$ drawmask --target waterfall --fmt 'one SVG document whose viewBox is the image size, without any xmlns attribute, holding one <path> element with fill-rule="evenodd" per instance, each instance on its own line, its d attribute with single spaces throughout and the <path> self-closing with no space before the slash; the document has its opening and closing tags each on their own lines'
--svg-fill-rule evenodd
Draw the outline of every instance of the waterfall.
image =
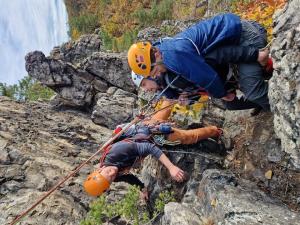
<svg viewBox="0 0 300 225">
<path fill-rule="evenodd" d="M 48 55 L 52 48 L 69 40 L 68 33 L 67 14 L 65 4 L 63 0 L 1 0 L 0 3 L 0 82 L 10 84 L 14 84 L 28 74 L 25 70 L 25 56 L 28 52 L 36 50 L 42 51 L 46 55 Z"/>
</svg>

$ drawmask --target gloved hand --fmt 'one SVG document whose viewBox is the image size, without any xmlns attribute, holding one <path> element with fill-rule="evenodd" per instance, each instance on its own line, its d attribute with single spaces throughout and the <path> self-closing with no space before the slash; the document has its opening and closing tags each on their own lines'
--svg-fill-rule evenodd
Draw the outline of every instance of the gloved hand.
<svg viewBox="0 0 300 225">
<path fill-rule="evenodd" d="M 172 132 L 172 128 L 171 128 L 170 124 L 160 124 L 159 129 L 159 131 L 163 134 L 170 134 Z"/>
</svg>

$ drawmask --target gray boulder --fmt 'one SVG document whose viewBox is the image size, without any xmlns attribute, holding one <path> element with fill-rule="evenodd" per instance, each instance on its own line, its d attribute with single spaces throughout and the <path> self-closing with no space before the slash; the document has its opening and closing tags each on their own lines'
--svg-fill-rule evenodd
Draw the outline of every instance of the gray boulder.
<svg viewBox="0 0 300 225">
<path fill-rule="evenodd" d="M 215 170 L 206 170 L 203 174 L 203 178 L 197 185 L 191 186 L 187 191 L 182 201 L 182 205 L 175 203 L 170 203 L 165 206 L 165 214 L 161 220 L 161 224 L 211 224 L 234 225 L 254 225 L 258 224 L 271 225 L 277 224 L 280 225 L 284 224 L 291 225 L 295 225 L 300 224 L 300 214 L 291 211 L 285 206 L 268 196 L 263 192 L 258 190 L 251 182 L 237 178 L 230 172 Z"/>
<path fill-rule="evenodd" d="M 115 87 L 112 87 L 107 90 L 107 93 L 98 93 L 96 96 L 96 104 L 93 108 L 92 117 L 93 122 L 100 125 L 106 126 L 111 129 L 113 129 L 119 124 L 130 122 L 133 118 L 133 114 L 134 110 L 137 106 L 136 107 L 137 96 L 129 92 L 124 91 Z"/>
<path fill-rule="evenodd" d="M 107 83 L 99 78 L 93 76 L 85 71 L 76 69 L 72 64 L 59 60 L 48 58 L 47 59 L 42 52 L 36 51 L 30 53 L 26 55 L 26 70 L 28 71 L 29 75 L 38 80 L 43 84 L 49 87 L 58 93 L 60 97 L 65 105 L 74 106 L 90 106 L 92 103 L 92 99 L 98 90 L 105 91 L 107 88 Z"/>
<path fill-rule="evenodd" d="M 128 65 L 127 60 L 127 55 L 125 54 L 110 53 L 100 52 L 96 52 L 82 62 L 80 67 L 85 71 L 89 72 L 89 73 L 94 75 L 94 76 L 104 80 L 109 83 L 110 86 L 115 86 L 129 92 L 133 92 L 136 88 L 131 79 L 131 71 Z"/>
<path fill-rule="evenodd" d="M 82 60 L 96 52 L 103 50 L 102 47 L 102 41 L 99 34 L 90 34 L 88 35 L 82 35 L 78 40 L 74 41 L 70 41 L 65 43 L 58 47 L 56 47 L 51 51 L 50 56 L 51 58 L 58 59 L 69 62 L 75 65 L 81 62 Z"/>
</svg>

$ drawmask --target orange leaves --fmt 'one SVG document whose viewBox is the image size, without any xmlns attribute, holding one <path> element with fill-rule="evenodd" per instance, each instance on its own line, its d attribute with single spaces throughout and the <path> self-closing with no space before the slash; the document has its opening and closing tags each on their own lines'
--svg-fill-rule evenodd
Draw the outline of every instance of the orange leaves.
<svg viewBox="0 0 300 225">
<path fill-rule="evenodd" d="M 264 26 L 267 30 L 269 39 L 271 38 L 272 29 L 272 24 L 273 22 L 272 17 L 274 13 L 276 10 L 281 8 L 285 5 L 286 1 L 287 0 L 255 0 L 253 1 L 240 1 L 235 3 L 234 6 L 235 9 L 234 12 L 242 17 L 242 18 L 250 20 L 254 20 L 258 22 Z"/>
</svg>

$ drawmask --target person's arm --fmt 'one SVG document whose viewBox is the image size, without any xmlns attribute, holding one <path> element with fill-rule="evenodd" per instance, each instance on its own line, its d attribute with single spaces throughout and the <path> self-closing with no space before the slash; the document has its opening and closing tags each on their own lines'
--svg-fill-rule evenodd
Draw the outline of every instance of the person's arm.
<svg viewBox="0 0 300 225">
<path fill-rule="evenodd" d="M 209 92 L 210 95 L 216 98 L 221 98 L 225 96 L 226 92 L 224 88 L 224 85 L 221 79 L 216 72 L 212 68 L 212 67 L 205 62 L 203 57 L 196 53 L 186 52 L 179 51 L 181 52 L 175 52 L 174 55 L 171 67 L 173 68 L 168 68 L 184 77 L 195 84 Z"/>
<path fill-rule="evenodd" d="M 266 60 L 268 59 L 269 53 L 268 49 L 263 50 L 261 51 L 257 48 L 249 46 L 228 45 L 226 46 L 219 47 L 205 55 L 205 60 L 208 64 L 212 65 L 216 65 L 232 63 L 245 63 L 258 62 L 262 65 L 264 65 Z"/>
<path fill-rule="evenodd" d="M 162 154 L 159 158 L 159 160 L 168 170 L 172 178 L 178 182 L 182 182 L 184 179 L 185 178 L 184 171 L 182 170 L 178 167 L 173 164 L 168 158 L 165 154 Z"/>
<path fill-rule="evenodd" d="M 219 47 L 205 55 L 205 61 L 209 63 L 210 64 L 220 64 L 237 63 L 242 62 L 247 63 L 252 62 L 256 62 L 258 61 L 259 49 L 257 48 L 252 47 L 248 46 L 240 46 L 232 45 L 230 46 L 225 46 Z"/>
<path fill-rule="evenodd" d="M 170 174 L 173 179 L 179 182 L 182 182 L 184 178 L 184 171 L 183 171 L 172 163 L 167 157 L 156 145 L 148 143 L 143 142 L 141 143 L 136 143 L 139 154 L 141 157 L 145 157 L 150 154 L 151 155 L 152 155 L 162 163 L 168 170 Z"/>
<path fill-rule="evenodd" d="M 154 144 L 153 144 L 146 142 L 137 142 L 135 143 L 137 147 L 138 155 L 143 158 L 149 155 L 151 155 L 155 157 L 157 159 L 159 159 L 162 154 L 163 154 L 160 148 L 159 148 Z"/>
</svg>

